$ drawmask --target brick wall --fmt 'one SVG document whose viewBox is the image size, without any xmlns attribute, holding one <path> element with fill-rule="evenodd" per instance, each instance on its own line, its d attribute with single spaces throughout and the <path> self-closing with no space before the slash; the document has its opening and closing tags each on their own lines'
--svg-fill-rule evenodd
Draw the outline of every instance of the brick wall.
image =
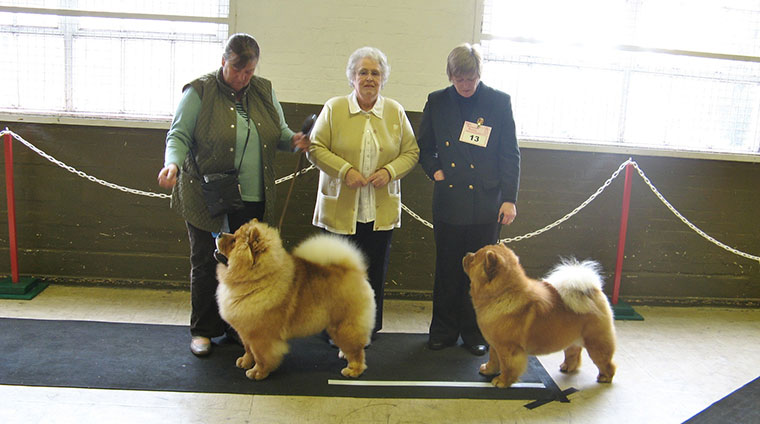
<svg viewBox="0 0 760 424">
<path fill-rule="evenodd" d="M 262 51 L 258 74 L 272 80 L 279 99 L 284 102 L 322 104 L 331 97 L 350 93 L 345 71 L 348 57 L 357 48 L 368 45 L 379 48 L 385 53 L 391 66 L 390 78 L 382 94 L 400 102 L 409 111 L 421 111 L 428 93 L 446 86 L 445 62 L 450 49 L 463 42 L 472 42 L 476 4 L 475 0 L 419 0 L 351 1 L 331 0 L 321 1 L 299 0 L 277 1 L 236 1 L 234 31 L 250 33 L 259 41 Z"/>
</svg>

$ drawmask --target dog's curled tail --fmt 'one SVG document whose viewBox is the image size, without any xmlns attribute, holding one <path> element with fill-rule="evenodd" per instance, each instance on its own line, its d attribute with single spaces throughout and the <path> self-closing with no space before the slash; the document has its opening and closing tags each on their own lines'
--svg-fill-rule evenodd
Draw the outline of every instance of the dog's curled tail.
<svg viewBox="0 0 760 424">
<path fill-rule="evenodd" d="M 579 314 L 595 312 L 600 312 L 600 308 L 606 309 L 610 307 L 596 303 L 602 299 L 606 305 L 606 298 L 602 292 L 603 280 L 600 271 L 601 267 L 597 262 L 590 260 L 581 262 L 572 258 L 563 260 L 550 271 L 544 280 L 556 288 L 561 298 L 570 309 Z"/>
<path fill-rule="evenodd" d="M 305 260 L 325 266 L 330 265 L 341 265 L 364 272 L 366 271 L 367 267 L 365 259 L 359 248 L 346 239 L 337 235 L 327 234 L 317 234 L 307 239 L 301 243 L 293 250 L 292 254 Z"/>
</svg>

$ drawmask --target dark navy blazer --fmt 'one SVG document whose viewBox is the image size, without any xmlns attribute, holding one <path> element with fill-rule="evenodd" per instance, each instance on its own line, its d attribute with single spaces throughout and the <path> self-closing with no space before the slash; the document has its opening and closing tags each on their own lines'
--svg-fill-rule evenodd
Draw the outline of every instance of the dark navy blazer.
<svg viewBox="0 0 760 424">
<path fill-rule="evenodd" d="M 516 138 L 516 131 L 509 95 L 480 83 L 478 89 L 472 97 L 474 103 L 469 116 L 463 116 L 458 103 L 459 95 L 453 86 L 431 93 L 425 106 L 418 136 L 420 155 L 419 162 L 430 179 L 438 169 L 444 170 L 445 180 L 435 182 L 433 201 L 433 219 L 444 223 L 462 225 L 493 223 L 497 220 L 500 206 L 505 202 L 516 203 L 520 176 L 520 154 Z M 465 121 L 477 122 L 480 117 L 484 120 L 481 124 L 492 128 L 487 146 L 485 148 L 458 141 Z"/>
</svg>

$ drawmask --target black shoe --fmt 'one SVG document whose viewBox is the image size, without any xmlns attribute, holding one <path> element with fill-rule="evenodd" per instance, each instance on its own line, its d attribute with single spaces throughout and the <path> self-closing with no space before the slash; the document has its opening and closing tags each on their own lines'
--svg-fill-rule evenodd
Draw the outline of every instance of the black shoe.
<svg viewBox="0 0 760 424">
<path fill-rule="evenodd" d="M 466 344 L 462 346 L 464 347 L 472 354 L 476 356 L 481 356 L 485 355 L 488 351 L 488 346 L 483 344 L 467 345 Z"/>
<path fill-rule="evenodd" d="M 427 347 L 431 350 L 441 350 L 448 347 L 452 346 L 456 343 L 454 342 L 448 342 L 431 339 L 427 342 Z"/>
<path fill-rule="evenodd" d="M 228 343 L 236 344 L 240 346 L 243 346 L 242 340 L 241 340 L 239 334 L 234 330 L 231 329 L 226 331 L 225 335 L 225 339 L 226 339 Z"/>
</svg>

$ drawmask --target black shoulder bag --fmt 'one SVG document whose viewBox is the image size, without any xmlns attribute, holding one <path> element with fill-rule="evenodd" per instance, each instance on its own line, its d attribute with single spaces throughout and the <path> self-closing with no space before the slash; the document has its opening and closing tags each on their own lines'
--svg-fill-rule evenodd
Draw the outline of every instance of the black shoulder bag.
<svg viewBox="0 0 760 424">
<path fill-rule="evenodd" d="M 244 147 L 239 164 L 237 168 L 218 173 L 207 174 L 201 175 L 199 168 L 195 159 L 195 155 L 191 148 L 190 150 L 197 173 L 201 176 L 201 184 L 203 196 L 208 210 L 211 216 L 215 217 L 237 211 L 244 207 L 238 178 L 239 170 L 242 165 L 250 134 L 250 126 L 249 126 Z"/>
</svg>

